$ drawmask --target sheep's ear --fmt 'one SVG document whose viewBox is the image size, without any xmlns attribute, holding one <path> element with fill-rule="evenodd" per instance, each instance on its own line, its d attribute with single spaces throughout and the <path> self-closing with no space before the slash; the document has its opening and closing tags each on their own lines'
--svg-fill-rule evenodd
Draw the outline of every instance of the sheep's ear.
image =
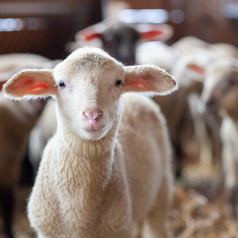
<svg viewBox="0 0 238 238">
<path fill-rule="evenodd" d="M 205 78 L 206 72 L 205 68 L 196 64 L 187 64 L 186 66 L 187 72 L 186 72 L 190 77 L 193 80 L 200 82 L 204 82 Z"/>
<path fill-rule="evenodd" d="M 135 27 L 140 34 L 140 38 L 143 40 L 150 41 L 165 41 L 171 38 L 172 37 L 174 32 L 172 26 L 171 26 L 167 24 L 156 24 L 158 25 L 152 24 L 139 24 L 136 26 Z"/>
<path fill-rule="evenodd" d="M 177 89 L 178 86 L 176 80 L 165 71 L 157 66 L 149 65 L 144 65 L 142 66 L 125 66 L 126 73 L 125 74 L 125 83 L 122 87 L 125 92 L 131 91 L 138 92 L 149 92 L 153 94 L 165 95 L 168 94 Z"/>
<path fill-rule="evenodd" d="M 104 24 L 100 23 L 94 25 L 92 25 L 84 29 L 77 32 L 75 36 L 75 40 L 79 42 L 81 41 L 85 42 L 86 41 L 90 41 L 96 38 L 102 38 L 102 34 L 105 30 L 105 28 Z"/>
<path fill-rule="evenodd" d="M 57 94 L 57 90 L 53 76 L 52 70 L 46 69 L 39 70 L 33 69 L 29 70 L 24 70 L 16 74 L 3 85 L 3 92 L 6 97 L 13 99 L 34 98 L 38 98 L 42 97 L 53 96 Z"/>
</svg>

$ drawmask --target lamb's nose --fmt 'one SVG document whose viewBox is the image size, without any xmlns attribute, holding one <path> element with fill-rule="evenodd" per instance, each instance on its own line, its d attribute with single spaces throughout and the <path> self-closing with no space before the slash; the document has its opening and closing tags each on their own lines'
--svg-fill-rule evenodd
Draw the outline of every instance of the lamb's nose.
<svg viewBox="0 0 238 238">
<path fill-rule="evenodd" d="M 89 119 L 90 120 L 91 120 L 95 121 L 99 119 L 99 117 L 104 113 L 101 111 L 99 112 L 95 111 L 93 112 L 83 112 L 83 115 Z"/>
</svg>

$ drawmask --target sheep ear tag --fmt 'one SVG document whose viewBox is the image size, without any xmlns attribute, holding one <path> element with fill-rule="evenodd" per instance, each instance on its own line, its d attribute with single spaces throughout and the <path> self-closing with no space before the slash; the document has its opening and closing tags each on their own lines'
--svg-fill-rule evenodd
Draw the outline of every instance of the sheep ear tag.
<svg viewBox="0 0 238 238">
<path fill-rule="evenodd" d="M 137 26 L 136 27 L 140 34 L 140 38 L 143 40 L 152 41 L 164 41 L 170 39 L 173 35 L 173 31 L 174 33 L 172 26 L 171 26 L 167 24 L 156 24 L 158 25 L 150 24 L 141 24 Z"/>
</svg>

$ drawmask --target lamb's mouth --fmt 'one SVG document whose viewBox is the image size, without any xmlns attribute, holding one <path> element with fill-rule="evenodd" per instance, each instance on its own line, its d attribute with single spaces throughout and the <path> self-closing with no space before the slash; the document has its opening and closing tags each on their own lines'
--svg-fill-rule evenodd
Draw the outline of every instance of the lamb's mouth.
<svg viewBox="0 0 238 238">
<path fill-rule="evenodd" d="M 96 132 L 104 130 L 102 129 L 85 129 L 85 131 L 90 132 Z"/>
<path fill-rule="evenodd" d="M 98 128 L 93 127 L 89 128 L 83 128 L 85 131 L 90 132 L 97 132 L 104 131 L 106 127 Z"/>
</svg>

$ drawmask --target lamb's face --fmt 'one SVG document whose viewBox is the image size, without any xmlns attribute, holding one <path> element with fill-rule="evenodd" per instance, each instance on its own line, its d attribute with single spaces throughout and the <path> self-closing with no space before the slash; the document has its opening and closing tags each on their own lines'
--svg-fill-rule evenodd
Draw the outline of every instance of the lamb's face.
<svg viewBox="0 0 238 238">
<path fill-rule="evenodd" d="M 67 126 L 67 128 L 85 139 L 92 140 L 96 140 L 105 136 L 119 118 L 120 114 L 119 98 L 121 94 L 121 84 L 124 84 L 125 72 L 123 66 L 108 56 L 100 54 L 90 53 L 86 53 L 76 57 L 73 55 L 57 66 L 54 71 L 54 77 L 57 83 L 58 87 L 57 99 L 58 103 L 57 109 L 63 124 Z"/>
<path fill-rule="evenodd" d="M 139 32 L 133 27 L 126 24 L 119 23 L 108 29 L 103 33 L 103 46 L 104 50 L 117 59 L 122 62 L 128 65 L 134 65 L 135 63 L 135 58 L 136 44 L 139 40 L 140 36 L 139 37 Z"/>
<path fill-rule="evenodd" d="M 205 82 L 202 97 L 207 109 L 211 111 L 218 109 L 224 110 L 229 113 L 233 113 L 237 111 L 238 91 L 238 68 L 236 65 L 227 63 L 229 64 L 217 65 L 217 67 L 212 67 L 207 73 L 207 78 Z"/>
<path fill-rule="evenodd" d="M 66 133 L 70 132 L 78 135 L 87 140 L 96 140 L 105 136 L 112 128 L 111 132 L 116 131 L 119 121 L 121 113 L 120 102 L 119 98 L 122 93 L 129 92 L 146 92 L 152 95 L 166 95 L 177 89 L 177 81 L 162 69 L 153 65 L 129 66 L 124 66 L 119 62 L 100 49 L 92 48 L 81 48 L 72 53 L 69 57 L 54 68 L 54 70 L 44 69 L 39 70 L 35 69 L 24 70 L 14 75 L 3 87 L 3 92 L 5 96 L 12 99 L 37 98 L 52 96 L 57 100 L 57 107 L 58 129 Z"/>
</svg>

